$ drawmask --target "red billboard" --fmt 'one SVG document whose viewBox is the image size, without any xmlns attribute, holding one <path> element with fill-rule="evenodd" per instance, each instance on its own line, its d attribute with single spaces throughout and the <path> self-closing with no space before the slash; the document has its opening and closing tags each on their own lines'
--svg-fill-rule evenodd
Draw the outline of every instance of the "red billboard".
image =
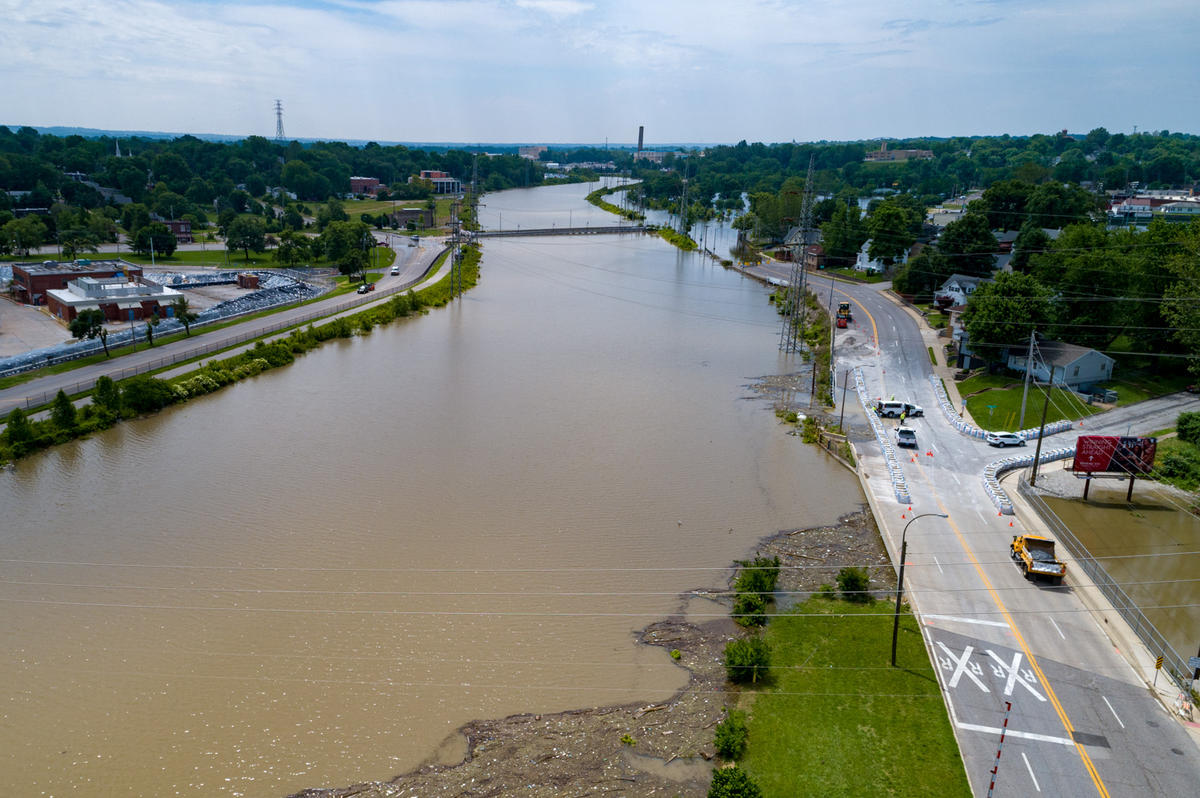
<svg viewBox="0 0 1200 798">
<path fill-rule="evenodd" d="M 1086 435 L 1079 437 L 1076 445 L 1073 466 L 1073 471 L 1085 473 L 1147 474 L 1152 470 L 1156 452 L 1156 438 Z"/>
</svg>

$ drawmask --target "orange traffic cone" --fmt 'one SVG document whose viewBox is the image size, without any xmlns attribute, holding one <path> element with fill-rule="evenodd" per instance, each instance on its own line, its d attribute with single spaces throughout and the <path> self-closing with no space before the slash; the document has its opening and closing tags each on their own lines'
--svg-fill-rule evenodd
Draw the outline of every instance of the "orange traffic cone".
<svg viewBox="0 0 1200 798">
<path fill-rule="evenodd" d="M 903 513 L 901 517 L 903 521 L 903 519 L 906 519 L 906 515 L 904 514 Z"/>
<path fill-rule="evenodd" d="M 1013 527 L 1013 522 L 1010 521 L 1009 523 L 1009 527 Z"/>
</svg>

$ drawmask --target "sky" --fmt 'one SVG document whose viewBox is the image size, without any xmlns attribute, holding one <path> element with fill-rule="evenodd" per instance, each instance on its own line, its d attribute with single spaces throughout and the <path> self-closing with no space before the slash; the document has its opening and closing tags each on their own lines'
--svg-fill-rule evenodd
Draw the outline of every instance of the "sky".
<svg viewBox="0 0 1200 798">
<path fill-rule="evenodd" d="M 1139 130 L 1200 132 L 1200 88 L 1194 50 L 1200 29 L 1200 5 L 1190 0 L 732 0 L 0 0 L 0 124 L 275 136 L 274 100 L 282 100 L 286 137 L 459 143 L 633 143 L 644 124 L 647 144 L 771 142 L 970 135 Z"/>
</svg>

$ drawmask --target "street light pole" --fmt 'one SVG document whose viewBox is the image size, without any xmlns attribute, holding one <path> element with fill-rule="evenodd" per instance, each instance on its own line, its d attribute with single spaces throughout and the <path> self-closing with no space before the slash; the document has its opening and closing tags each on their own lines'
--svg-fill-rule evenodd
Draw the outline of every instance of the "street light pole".
<svg viewBox="0 0 1200 798">
<path fill-rule="evenodd" d="M 898 583 L 896 592 L 891 654 L 891 665 L 895 667 L 901 599 L 903 588 L 904 572 L 906 556 L 906 536 L 908 527 L 917 519 L 930 516 L 948 518 L 946 513 L 924 513 L 914 516 L 905 526 L 902 533 L 902 545 L 900 555 L 900 566 L 898 576 Z"/>
</svg>

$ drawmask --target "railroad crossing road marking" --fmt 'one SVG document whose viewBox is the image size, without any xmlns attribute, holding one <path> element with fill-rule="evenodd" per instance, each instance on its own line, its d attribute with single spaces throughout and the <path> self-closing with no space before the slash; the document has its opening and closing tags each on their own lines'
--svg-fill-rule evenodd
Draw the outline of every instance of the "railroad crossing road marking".
<svg viewBox="0 0 1200 798">
<path fill-rule="evenodd" d="M 1021 652 L 1014 652 L 1011 665 L 1007 665 L 992 650 L 986 650 L 986 654 L 993 660 L 992 671 L 997 678 L 1007 677 L 1004 694 L 1012 697 L 1014 684 L 1020 684 L 1042 703 L 1047 699 L 1032 686 L 1037 683 L 1034 674 L 1028 669 L 1021 670 L 1020 666 L 1022 657 Z"/>
<path fill-rule="evenodd" d="M 973 646 L 966 646 L 961 658 L 955 656 L 953 652 L 938 640 L 937 645 L 946 654 L 946 658 L 937 657 L 939 665 L 945 670 L 951 670 L 951 661 L 955 664 L 953 675 L 947 683 L 949 688 L 955 688 L 960 678 L 964 674 L 972 681 L 985 693 L 990 693 L 989 689 L 978 677 L 982 675 L 982 668 L 976 663 L 970 661 L 970 656 L 973 651 Z"/>
</svg>

